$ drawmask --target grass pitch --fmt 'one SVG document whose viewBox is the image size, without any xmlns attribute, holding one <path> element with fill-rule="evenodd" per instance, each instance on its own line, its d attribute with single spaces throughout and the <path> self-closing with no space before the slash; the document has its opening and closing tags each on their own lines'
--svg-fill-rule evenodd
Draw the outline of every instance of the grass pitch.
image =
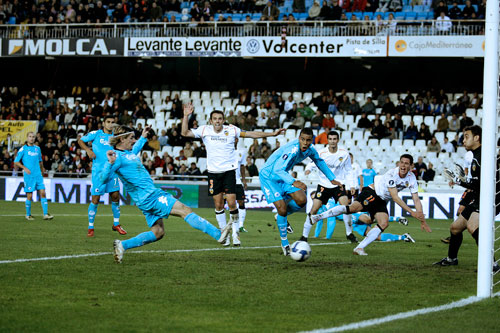
<svg viewBox="0 0 500 333">
<path fill-rule="evenodd" d="M 136 207 L 122 207 L 121 223 L 130 234 L 121 236 L 111 231 L 112 219 L 110 206 L 100 205 L 95 223 L 96 237 L 87 239 L 87 205 L 49 204 L 49 210 L 56 218 L 52 221 L 42 221 L 40 203 L 34 203 L 32 210 L 37 220 L 30 222 L 24 220 L 24 203 L 0 202 L 0 261 L 16 259 L 50 257 L 96 253 L 98 256 L 0 264 L 0 331 L 74 332 L 85 331 L 149 332 L 156 331 L 185 332 L 266 332 L 299 331 L 333 327 L 417 309 L 446 304 L 475 294 L 477 248 L 472 238 L 466 234 L 459 255 L 459 267 L 435 267 L 432 263 L 446 256 L 448 247 L 438 239 L 448 235 L 449 221 L 428 221 L 434 233 L 428 234 L 420 231 L 418 222 L 412 219 L 407 227 L 392 222 L 387 232 L 398 234 L 410 232 L 417 242 L 374 243 L 367 248 L 368 257 L 352 256 L 353 245 L 346 243 L 343 223 L 338 223 L 333 240 L 311 239 L 313 257 L 301 264 L 283 256 L 272 212 L 248 211 L 245 227 L 250 231 L 241 235 L 243 248 L 224 250 L 210 237 L 189 227 L 183 220 L 173 217 L 165 221 L 166 235 L 162 240 L 138 249 L 140 253 L 126 252 L 123 264 L 116 265 L 111 254 L 114 238 L 125 239 L 147 230 L 145 219 Z M 500 299 L 495 298 L 461 308 L 392 322 L 364 329 L 379 332 L 408 330 L 415 331 L 498 331 Z M 300 237 L 305 214 L 297 213 L 289 219 L 296 231 L 288 237 L 292 243 Z M 197 213 L 216 224 L 212 209 L 195 209 Z"/>
</svg>

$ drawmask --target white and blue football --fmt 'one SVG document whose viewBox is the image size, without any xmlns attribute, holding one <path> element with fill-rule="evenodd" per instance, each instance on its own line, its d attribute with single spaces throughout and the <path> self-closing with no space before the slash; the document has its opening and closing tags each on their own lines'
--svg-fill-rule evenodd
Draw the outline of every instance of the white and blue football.
<svg viewBox="0 0 500 333">
<path fill-rule="evenodd" d="M 307 260 L 311 255 L 311 248 L 309 244 L 307 242 L 303 241 L 297 241 L 292 244 L 291 249 L 290 256 L 293 260 L 301 262 Z"/>
</svg>

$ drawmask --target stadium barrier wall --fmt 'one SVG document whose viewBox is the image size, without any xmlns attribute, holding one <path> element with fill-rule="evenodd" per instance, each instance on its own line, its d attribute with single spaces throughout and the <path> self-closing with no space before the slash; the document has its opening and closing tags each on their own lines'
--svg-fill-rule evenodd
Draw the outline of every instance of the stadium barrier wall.
<svg viewBox="0 0 500 333">
<path fill-rule="evenodd" d="M 88 204 L 91 200 L 91 179 L 44 178 L 47 197 L 51 202 Z M 155 186 L 162 189 L 192 208 L 213 208 L 213 199 L 208 194 L 208 188 L 205 182 L 167 181 L 155 181 Z M 463 191 L 451 189 L 447 192 L 431 192 L 419 193 L 426 217 L 430 219 L 454 219 Z M 0 179 L 0 200 L 13 201 L 26 201 L 23 177 L 6 177 Z M 274 207 L 267 203 L 263 192 L 257 187 L 249 187 L 245 193 L 246 199 L 245 204 L 247 209 L 270 209 Z M 409 215 L 391 200 L 388 204 L 388 210 L 391 216 L 407 216 Z M 134 205 L 133 199 L 123 189 L 121 184 L 121 205 Z M 409 206 L 413 208 L 413 201 L 409 192 L 400 192 L 400 196 Z M 106 193 L 101 198 L 102 203 L 109 204 L 109 197 Z M 316 189 L 310 186 L 308 194 Z M 308 208 L 312 205 L 309 195 Z M 34 200 L 38 201 L 36 193 Z"/>
<path fill-rule="evenodd" d="M 335 37 L 288 37 L 283 44 L 280 37 L 262 37 L 258 36 L 244 37 L 136 37 L 114 38 L 64 38 L 42 39 L 0 39 L 1 57 L 7 57 L 60 56 L 71 57 L 83 56 L 88 57 L 115 57 L 119 56 L 130 57 L 389 57 L 484 57 L 484 36 L 382 36 L 353 37 L 349 36 Z"/>
</svg>

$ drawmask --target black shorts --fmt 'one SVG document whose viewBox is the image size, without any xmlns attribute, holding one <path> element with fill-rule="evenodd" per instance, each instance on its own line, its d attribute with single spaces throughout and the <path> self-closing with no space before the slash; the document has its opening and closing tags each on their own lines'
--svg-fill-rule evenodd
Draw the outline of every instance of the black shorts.
<svg viewBox="0 0 500 333">
<path fill-rule="evenodd" d="M 354 200 L 359 196 L 359 189 L 356 189 L 354 195 L 351 194 L 350 190 L 347 191 L 348 196 L 349 200 L 353 201 L 351 200 L 355 199 Z"/>
<path fill-rule="evenodd" d="M 219 193 L 232 194 L 236 193 L 236 175 L 235 170 L 231 170 L 226 172 L 218 173 L 208 173 L 208 195 L 213 196 L 219 194 Z"/>
<path fill-rule="evenodd" d="M 461 215 L 463 217 L 467 220 L 469 220 L 471 216 L 471 214 L 475 212 L 479 213 L 479 205 L 472 203 L 474 204 L 467 205 L 462 212 Z"/>
<path fill-rule="evenodd" d="M 379 197 L 376 193 L 375 190 L 370 187 L 363 187 L 362 191 L 357 197 L 355 201 L 357 201 L 361 203 L 363 207 L 363 211 L 365 211 L 369 213 L 373 222 L 375 219 L 375 214 L 380 212 L 388 214 L 387 206 L 387 202 Z"/>
<path fill-rule="evenodd" d="M 471 204 L 474 200 L 474 196 L 475 197 L 472 191 L 468 190 L 466 190 L 462 195 L 459 205 L 463 206 L 467 206 Z"/>
<path fill-rule="evenodd" d="M 320 185 L 318 185 L 317 188 L 314 198 L 315 199 L 321 200 L 321 201 L 325 206 L 329 200 L 329 199 L 333 197 L 336 202 L 338 203 L 338 201 L 342 196 L 346 196 L 347 194 L 345 190 L 342 190 L 342 188 L 338 186 L 333 188 L 327 188 Z"/>
<path fill-rule="evenodd" d="M 236 200 L 240 201 L 241 200 L 245 200 L 245 195 L 244 188 L 242 184 L 236 184 L 236 192 L 235 190 L 236 196 Z"/>
</svg>

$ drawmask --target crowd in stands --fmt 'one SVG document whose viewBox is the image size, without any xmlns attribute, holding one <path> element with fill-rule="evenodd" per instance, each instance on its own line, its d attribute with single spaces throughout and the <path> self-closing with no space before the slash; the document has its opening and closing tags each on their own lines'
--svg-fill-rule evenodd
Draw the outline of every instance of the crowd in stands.
<svg viewBox="0 0 500 333">
<path fill-rule="evenodd" d="M 144 94 L 138 89 L 128 89 L 121 93 L 106 88 L 76 87 L 61 95 L 51 90 L 42 93 L 34 88 L 28 91 L 3 87 L 0 93 L 1 103 L 0 120 L 37 120 L 39 125 L 35 143 L 41 147 L 44 168 L 58 176 L 85 177 L 90 171 L 92 162 L 78 145 L 77 139 L 85 133 L 102 128 L 101 120 L 104 115 L 113 115 L 117 123 L 135 127 L 138 136 L 142 131 L 144 120 L 153 119 L 160 113 L 167 120 L 172 119 L 171 127 L 157 126 L 157 132 L 145 148 L 146 152 L 142 156 L 144 165 L 154 176 L 177 176 L 178 180 L 188 175 L 203 175 L 205 168 L 195 161 L 206 158 L 206 150 L 201 142 L 188 139 L 180 135 L 183 102 L 177 94 L 165 97 L 161 109 L 153 112 Z M 245 130 L 268 130 L 285 127 L 291 130 L 300 130 L 307 125 L 316 130 L 315 143 L 327 144 L 326 135 L 332 129 L 344 131 L 343 125 L 349 125 L 351 131 L 369 131 L 373 139 L 396 139 L 425 140 L 429 152 L 453 152 L 462 144 L 460 134 L 463 128 L 475 122 L 466 113 L 467 109 L 477 109 L 481 107 L 482 101 L 478 94 L 463 91 L 455 102 L 450 103 L 444 90 L 430 90 L 415 94 L 408 92 L 398 95 L 396 105 L 384 90 L 373 89 L 361 106 L 356 98 L 350 98 L 344 89 L 338 92 L 331 89 L 319 92 L 309 101 L 293 99 L 291 94 L 285 101 L 278 92 L 265 90 L 261 92 L 240 89 L 229 96 L 238 101 L 235 109 L 241 109 L 236 113 L 232 108 L 226 108 L 226 121 Z M 272 144 L 263 138 L 248 146 L 248 176 L 258 175 L 258 169 L 255 165 L 256 159 L 267 159 L 280 145 L 279 140 Z M 0 170 L 8 174 L 16 173 L 13 163 L 17 151 L 24 142 L 15 142 L 9 137 L 1 143 Z M 438 120 L 433 134 L 423 121 L 419 129 L 412 121 L 406 128 L 402 120 L 406 116 L 435 116 Z M 189 120 L 189 128 L 195 128 L 206 121 L 204 115 L 194 112 Z M 353 124 L 335 124 L 336 116 L 353 116 Z M 457 133 L 451 143 L 446 135 L 441 143 L 434 135 L 439 132 Z M 62 103 L 60 96 L 68 96 Z"/>
<path fill-rule="evenodd" d="M 172 0 L 102 0 L 70 0 L 63 1 L 53 0 L 49 1 L 1 0 L 0 5 L 0 24 L 11 23 L 47 24 L 70 23 L 99 23 L 130 22 L 167 22 L 188 21 L 201 22 L 233 20 L 233 15 L 240 15 L 235 17 L 234 21 L 277 20 L 285 20 L 294 21 L 299 19 L 318 20 L 330 20 L 365 19 L 362 13 L 411 11 L 416 6 L 433 13 L 436 20 L 443 11 L 446 17 L 453 19 L 484 19 L 485 15 L 486 0 L 465 1 L 409 0 L 328 0 L 321 1 L 296 0 L 222 0 L 191 2 Z M 356 12 L 352 17 L 345 14 Z"/>
</svg>

